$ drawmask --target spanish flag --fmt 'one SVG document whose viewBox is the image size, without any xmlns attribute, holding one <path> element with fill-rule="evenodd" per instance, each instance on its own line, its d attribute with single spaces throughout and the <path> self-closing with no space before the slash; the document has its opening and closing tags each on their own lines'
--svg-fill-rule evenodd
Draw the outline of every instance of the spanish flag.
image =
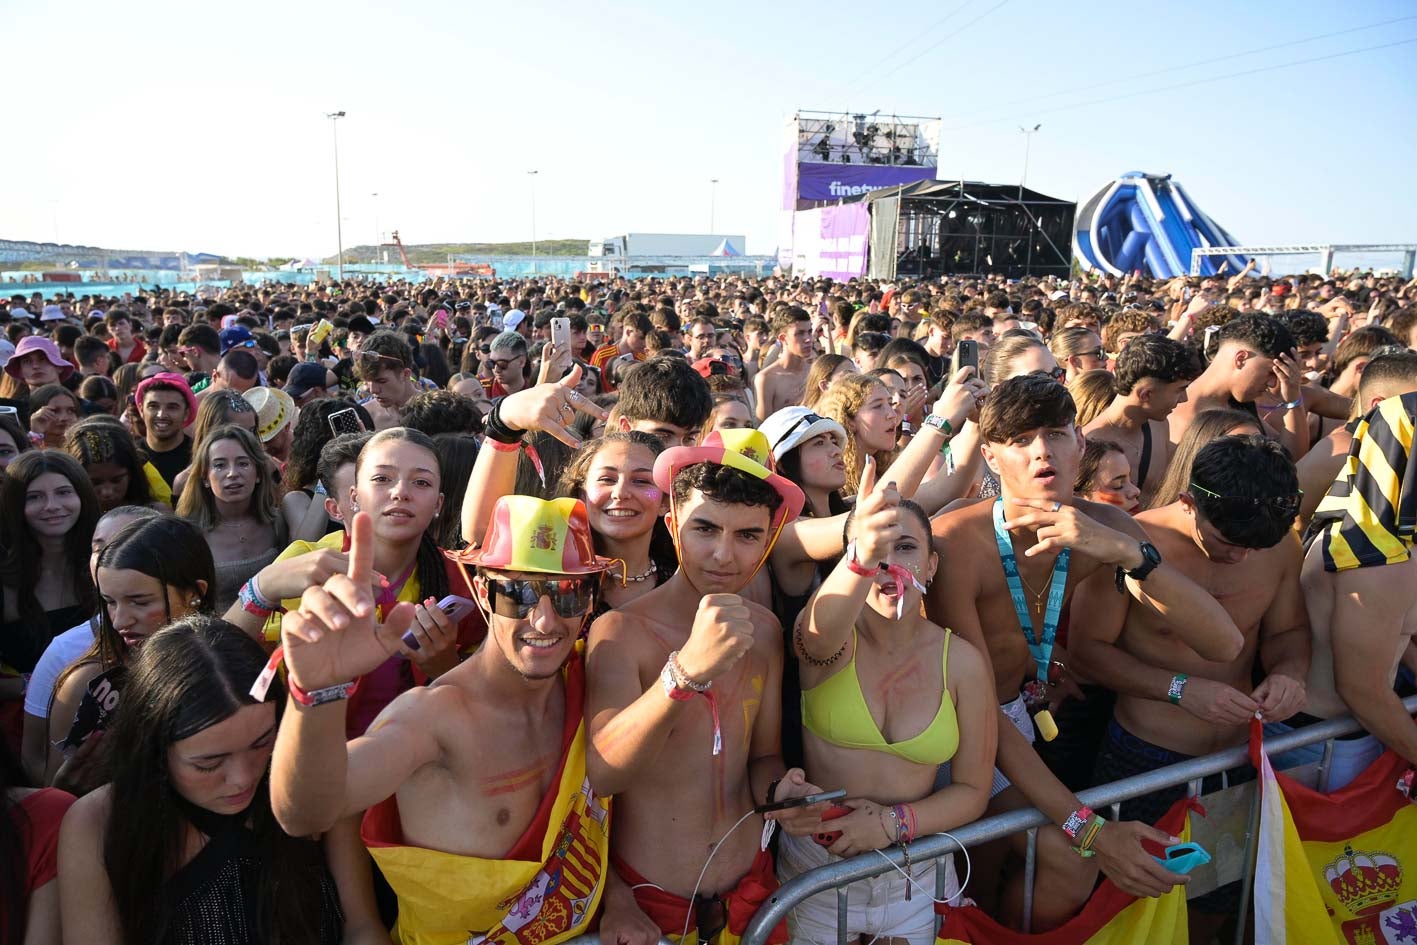
<svg viewBox="0 0 1417 945">
<path fill-rule="evenodd" d="M 942 907 L 944 919 L 938 938 L 938 945 L 1133 945 L 1140 942 L 1149 945 L 1188 945 L 1186 886 L 1177 886 L 1160 898 L 1135 898 L 1121 891 L 1109 880 L 1104 880 L 1078 915 L 1053 931 L 1037 934 L 1025 934 L 1003 927 L 977 907 Z M 1181 799 L 1156 824 L 1157 828 L 1186 841 L 1190 839 L 1190 812 L 1204 813 L 1193 799 Z M 1152 849 L 1153 855 L 1160 855 L 1160 849 Z"/>
<path fill-rule="evenodd" d="M 1255 945 L 1410 945 L 1417 942 L 1417 809 L 1397 788 L 1409 765 L 1389 750 L 1344 789 L 1323 795 L 1275 772 L 1259 750 L 1262 737 L 1259 721 L 1252 724 L 1251 750 L 1260 769 L 1261 817 L 1255 880 Z"/>
</svg>

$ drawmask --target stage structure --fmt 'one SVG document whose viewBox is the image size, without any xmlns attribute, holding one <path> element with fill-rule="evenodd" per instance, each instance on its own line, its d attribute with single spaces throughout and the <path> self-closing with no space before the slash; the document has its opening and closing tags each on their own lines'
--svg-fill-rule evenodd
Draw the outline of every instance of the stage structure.
<svg viewBox="0 0 1417 945">
<path fill-rule="evenodd" d="M 938 168 L 940 119 L 887 114 L 877 111 L 871 113 L 844 111 L 799 111 L 787 121 L 784 133 L 784 170 L 779 239 L 780 264 L 791 267 L 795 256 L 795 213 L 855 200 L 874 190 L 934 179 Z"/>
</svg>

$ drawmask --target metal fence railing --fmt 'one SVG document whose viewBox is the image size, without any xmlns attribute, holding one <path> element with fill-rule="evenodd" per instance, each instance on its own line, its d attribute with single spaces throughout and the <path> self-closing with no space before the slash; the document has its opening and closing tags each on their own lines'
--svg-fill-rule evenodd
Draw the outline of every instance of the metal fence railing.
<svg viewBox="0 0 1417 945">
<path fill-rule="evenodd" d="M 854 881 L 875 877 L 905 865 L 903 851 L 898 847 L 855 856 L 805 872 L 782 885 L 762 906 L 747 925 L 741 945 L 765 945 L 768 935 L 799 903 L 820 892 L 837 890 L 838 945 L 846 945 L 847 886 Z M 935 861 L 938 900 L 945 897 L 946 872 L 944 858 L 963 848 L 976 846 L 1026 831 L 1028 838 L 1025 866 L 1024 931 L 1031 923 L 1037 829 L 1050 823 L 1039 810 L 1029 807 L 986 818 L 956 829 L 951 837 L 933 834 L 910 844 L 910 862 Z M 1084 791 L 1079 794 L 1081 802 L 1098 811 L 1110 808 L 1114 821 L 1122 802 L 1165 788 L 1185 784 L 1191 797 L 1199 795 L 1202 780 L 1248 762 L 1248 746 L 1241 745 Z M 1362 730 L 1355 718 L 1331 719 L 1264 740 L 1266 754 L 1276 755 L 1323 742 L 1325 747 L 1318 771 L 1320 791 L 1326 790 L 1334 739 Z M 1256 790 L 1251 801 L 1246 837 L 1243 886 L 1247 891 L 1252 884 L 1259 815 L 1259 794 Z M 1236 943 L 1243 939 L 1249 895 L 1242 897 L 1237 920 Z M 1408 713 L 1417 713 L 1417 695 L 1403 701 Z"/>
</svg>

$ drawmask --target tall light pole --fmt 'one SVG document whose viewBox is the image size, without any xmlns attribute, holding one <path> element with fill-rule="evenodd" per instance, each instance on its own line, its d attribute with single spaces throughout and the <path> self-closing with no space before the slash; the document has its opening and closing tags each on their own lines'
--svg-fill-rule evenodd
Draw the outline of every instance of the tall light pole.
<svg viewBox="0 0 1417 945">
<path fill-rule="evenodd" d="M 716 231 L 716 191 L 719 179 L 715 178 L 710 180 L 711 186 L 710 225 L 709 234 L 714 235 Z"/>
<path fill-rule="evenodd" d="M 535 180 L 540 171 L 534 169 L 526 171 L 530 181 L 531 226 L 532 236 L 532 255 L 533 259 L 532 268 L 532 272 L 536 271 L 535 259 L 537 254 L 536 222 Z"/>
<path fill-rule="evenodd" d="M 381 260 L 381 239 L 378 216 L 378 205 L 377 201 L 379 194 L 377 192 L 370 194 L 374 202 L 374 215 L 376 235 L 376 239 L 373 248 L 372 261 L 378 264 Z"/>
<path fill-rule="evenodd" d="M 338 157 L 337 121 L 347 115 L 343 110 L 338 112 L 326 113 L 326 117 L 331 120 L 334 149 L 334 163 L 337 215 L 338 278 L 342 283 L 343 277 L 342 228 Z"/>
<path fill-rule="evenodd" d="M 1041 122 L 1034 125 L 1031 129 L 1020 126 L 1019 130 L 1025 137 L 1025 153 L 1020 188 L 1025 187 L 1028 168 L 1031 139 L 1032 135 L 1041 129 Z"/>
</svg>

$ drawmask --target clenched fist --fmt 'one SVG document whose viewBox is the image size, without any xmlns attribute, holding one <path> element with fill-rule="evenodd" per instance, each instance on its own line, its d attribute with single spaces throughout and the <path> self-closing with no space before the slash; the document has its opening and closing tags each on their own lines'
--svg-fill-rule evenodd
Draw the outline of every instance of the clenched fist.
<svg viewBox="0 0 1417 945">
<path fill-rule="evenodd" d="M 738 594 L 708 594 L 701 599 L 693 624 L 689 640 L 679 652 L 678 663 L 683 672 L 695 683 L 709 683 L 733 667 L 750 649 L 754 640 L 754 627 L 748 604 Z"/>
</svg>

